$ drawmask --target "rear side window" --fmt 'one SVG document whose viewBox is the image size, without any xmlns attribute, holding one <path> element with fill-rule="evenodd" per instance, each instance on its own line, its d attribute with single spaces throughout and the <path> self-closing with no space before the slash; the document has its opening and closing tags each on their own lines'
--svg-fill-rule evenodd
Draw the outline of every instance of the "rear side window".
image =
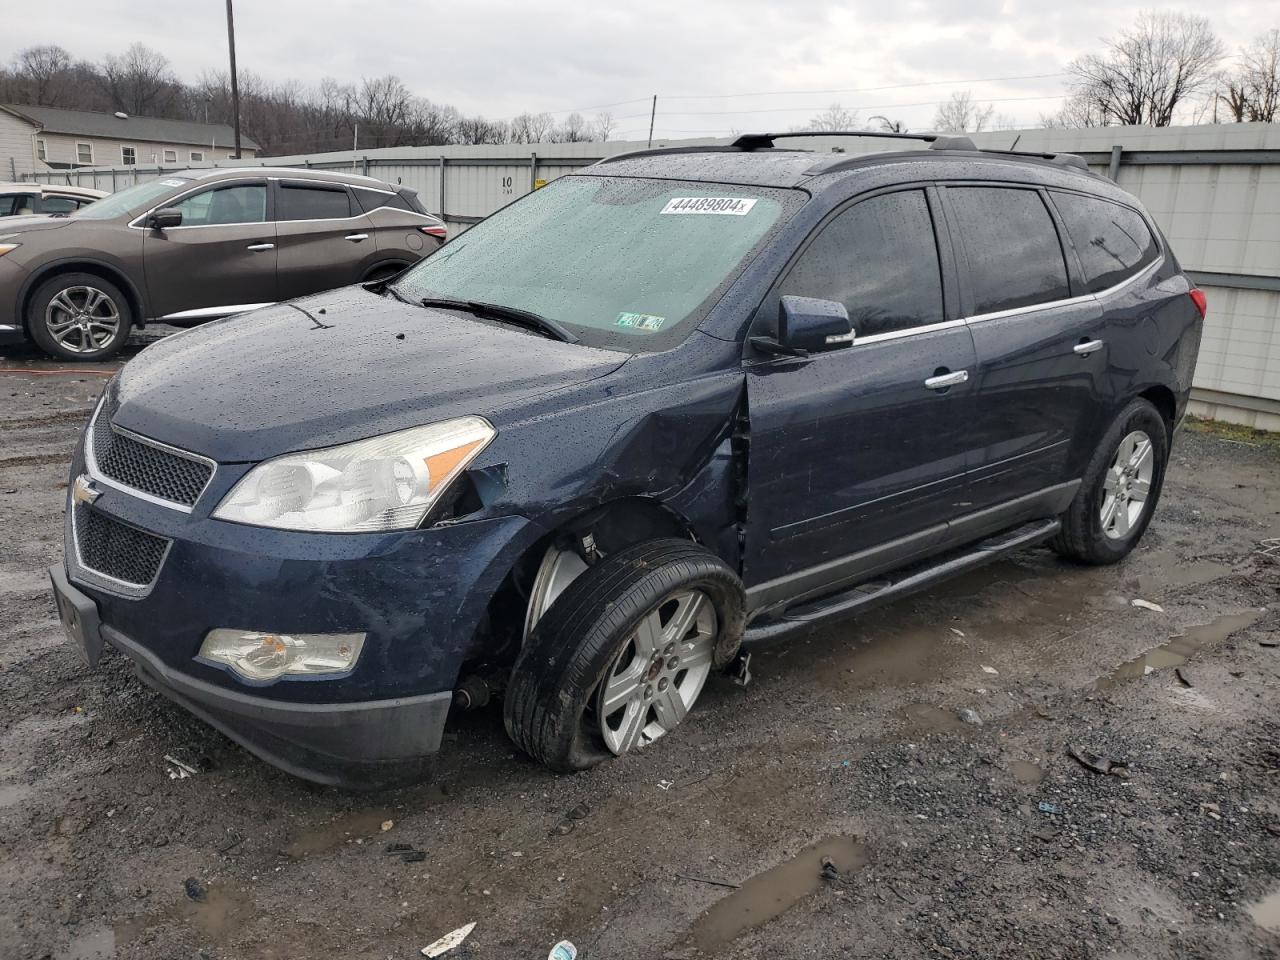
<svg viewBox="0 0 1280 960">
<path fill-rule="evenodd" d="M 969 283 L 974 303 L 972 313 L 981 314 L 1012 309 L 1069 298 L 1070 293 L 1065 263 L 1056 227 L 1039 193 L 1032 190 L 995 187 L 948 187 L 946 191 L 967 258 Z"/>
<path fill-rule="evenodd" d="M 780 293 L 843 302 L 860 337 L 939 322 L 944 318 L 940 267 L 932 219 L 923 190 L 911 190 L 876 196 L 853 205 L 830 222 L 804 252 L 780 287 Z"/>
<path fill-rule="evenodd" d="M 387 206 L 392 199 L 393 195 L 378 191 L 357 187 L 352 187 L 352 191 L 364 212 L 368 213 L 383 206 Z"/>
<path fill-rule="evenodd" d="M 1081 262 L 1088 292 L 1096 293 L 1118 284 L 1156 260 L 1159 254 L 1158 244 L 1142 217 L 1133 210 L 1108 201 L 1079 195 L 1054 192 L 1051 197 L 1061 216 Z"/>
<path fill-rule="evenodd" d="M 73 198 L 46 195 L 41 200 L 41 212 L 47 214 L 62 214 L 69 213 L 79 208 L 84 203 Z"/>
<path fill-rule="evenodd" d="M 352 214 L 350 202 L 346 189 L 339 189 L 281 184 L 278 203 L 277 220 L 284 221 L 334 219 L 349 218 Z"/>
</svg>

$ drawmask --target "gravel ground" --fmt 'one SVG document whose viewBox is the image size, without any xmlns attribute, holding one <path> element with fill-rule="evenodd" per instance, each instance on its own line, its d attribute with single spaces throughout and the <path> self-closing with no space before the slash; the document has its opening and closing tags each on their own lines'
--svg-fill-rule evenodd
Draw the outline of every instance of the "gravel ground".
<svg viewBox="0 0 1280 960">
<path fill-rule="evenodd" d="M 68 452 L 105 378 L 10 351 L 0 356 L 0 924 L 0 958 L 407 958 L 444 933 L 474 920 L 475 932 L 449 957 L 540 958 L 564 936 L 595 960 L 694 958 L 1280 957 L 1280 548 L 1268 557 L 1264 541 L 1280 536 L 1280 456 L 1272 449 L 1187 430 L 1178 437 L 1164 500 L 1141 549 L 1115 569 L 1081 569 L 1034 549 L 901 603 L 756 655 L 750 687 L 714 682 L 681 732 L 638 755 L 574 777 L 554 776 L 514 753 L 494 709 L 452 723 L 435 783 L 370 797 L 308 786 L 266 766 L 138 683 L 120 654 L 88 672 L 62 638 L 43 570 L 59 559 Z M 166 754 L 199 772 L 172 780 Z M 390 844 L 409 844 L 422 858 L 386 852 Z"/>
</svg>

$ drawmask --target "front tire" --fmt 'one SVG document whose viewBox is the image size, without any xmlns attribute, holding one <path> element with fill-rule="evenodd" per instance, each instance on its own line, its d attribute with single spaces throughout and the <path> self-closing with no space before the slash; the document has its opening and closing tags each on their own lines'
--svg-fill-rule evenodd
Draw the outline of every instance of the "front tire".
<svg viewBox="0 0 1280 960">
<path fill-rule="evenodd" d="M 1138 543 L 1150 522 L 1161 492 L 1169 455 L 1169 430 L 1164 418 L 1149 401 L 1139 398 L 1130 403 L 1109 428 L 1088 466 L 1079 491 L 1062 519 L 1062 527 L 1052 545 L 1059 554 L 1082 562 L 1099 565 L 1115 563 L 1127 556 Z"/>
<path fill-rule="evenodd" d="M 132 310 L 126 297 L 116 285 L 94 274 L 82 273 L 66 273 L 54 277 L 39 286 L 30 300 L 26 320 L 28 332 L 38 346 L 56 359 L 75 361 L 98 361 L 114 355 L 126 342 L 133 324 Z"/>
<path fill-rule="evenodd" d="M 638 750 L 676 728 L 693 705 L 712 670 L 725 666 L 736 653 L 743 631 L 745 602 L 741 582 L 731 569 L 708 551 L 686 540 L 663 539 L 632 546 L 598 562 L 571 583 L 538 622 L 515 663 L 504 701 L 504 721 L 510 738 L 525 752 L 556 772 L 583 770 L 611 757 Z"/>
</svg>

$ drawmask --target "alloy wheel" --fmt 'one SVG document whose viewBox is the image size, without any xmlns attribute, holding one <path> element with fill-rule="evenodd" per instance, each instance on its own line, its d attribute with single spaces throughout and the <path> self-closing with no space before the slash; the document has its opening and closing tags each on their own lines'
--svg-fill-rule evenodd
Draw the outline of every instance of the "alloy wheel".
<svg viewBox="0 0 1280 960">
<path fill-rule="evenodd" d="M 1109 539 L 1124 539 L 1138 523 L 1147 507 L 1151 491 L 1155 465 L 1155 453 L 1151 438 L 1143 430 L 1135 430 L 1126 435 L 1119 444 L 1114 458 L 1103 479 L 1103 500 L 1100 510 L 1100 519 L 1103 532 Z"/>
<path fill-rule="evenodd" d="M 68 286 L 55 294 L 46 307 L 44 322 L 47 330 L 57 344 L 71 353 L 83 354 L 96 352 L 108 346 L 118 334 L 121 322 L 120 311 L 113 299 L 104 291 L 88 285 Z"/>
<path fill-rule="evenodd" d="M 718 628 L 716 610 L 709 596 L 698 589 L 673 593 L 642 619 L 606 672 L 596 694 L 595 711 L 605 746 L 617 756 L 654 741 L 678 726 L 697 698 L 711 670 Z"/>
</svg>

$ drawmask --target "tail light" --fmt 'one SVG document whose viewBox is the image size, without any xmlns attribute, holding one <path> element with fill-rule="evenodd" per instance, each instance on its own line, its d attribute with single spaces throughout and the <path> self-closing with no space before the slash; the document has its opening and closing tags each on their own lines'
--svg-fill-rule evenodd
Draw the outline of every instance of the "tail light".
<svg viewBox="0 0 1280 960">
<path fill-rule="evenodd" d="M 1199 312 L 1202 319 L 1205 318 L 1207 311 L 1207 299 L 1205 293 L 1198 288 L 1194 288 L 1189 291 L 1190 297 Z"/>
<path fill-rule="evenodd" d="M 442 224 L 432 225 L 421 226 L 418 228 L 420 232 L 444 240 L 447 236 L 447 230 L 446 226 Z"/>
</svg>

